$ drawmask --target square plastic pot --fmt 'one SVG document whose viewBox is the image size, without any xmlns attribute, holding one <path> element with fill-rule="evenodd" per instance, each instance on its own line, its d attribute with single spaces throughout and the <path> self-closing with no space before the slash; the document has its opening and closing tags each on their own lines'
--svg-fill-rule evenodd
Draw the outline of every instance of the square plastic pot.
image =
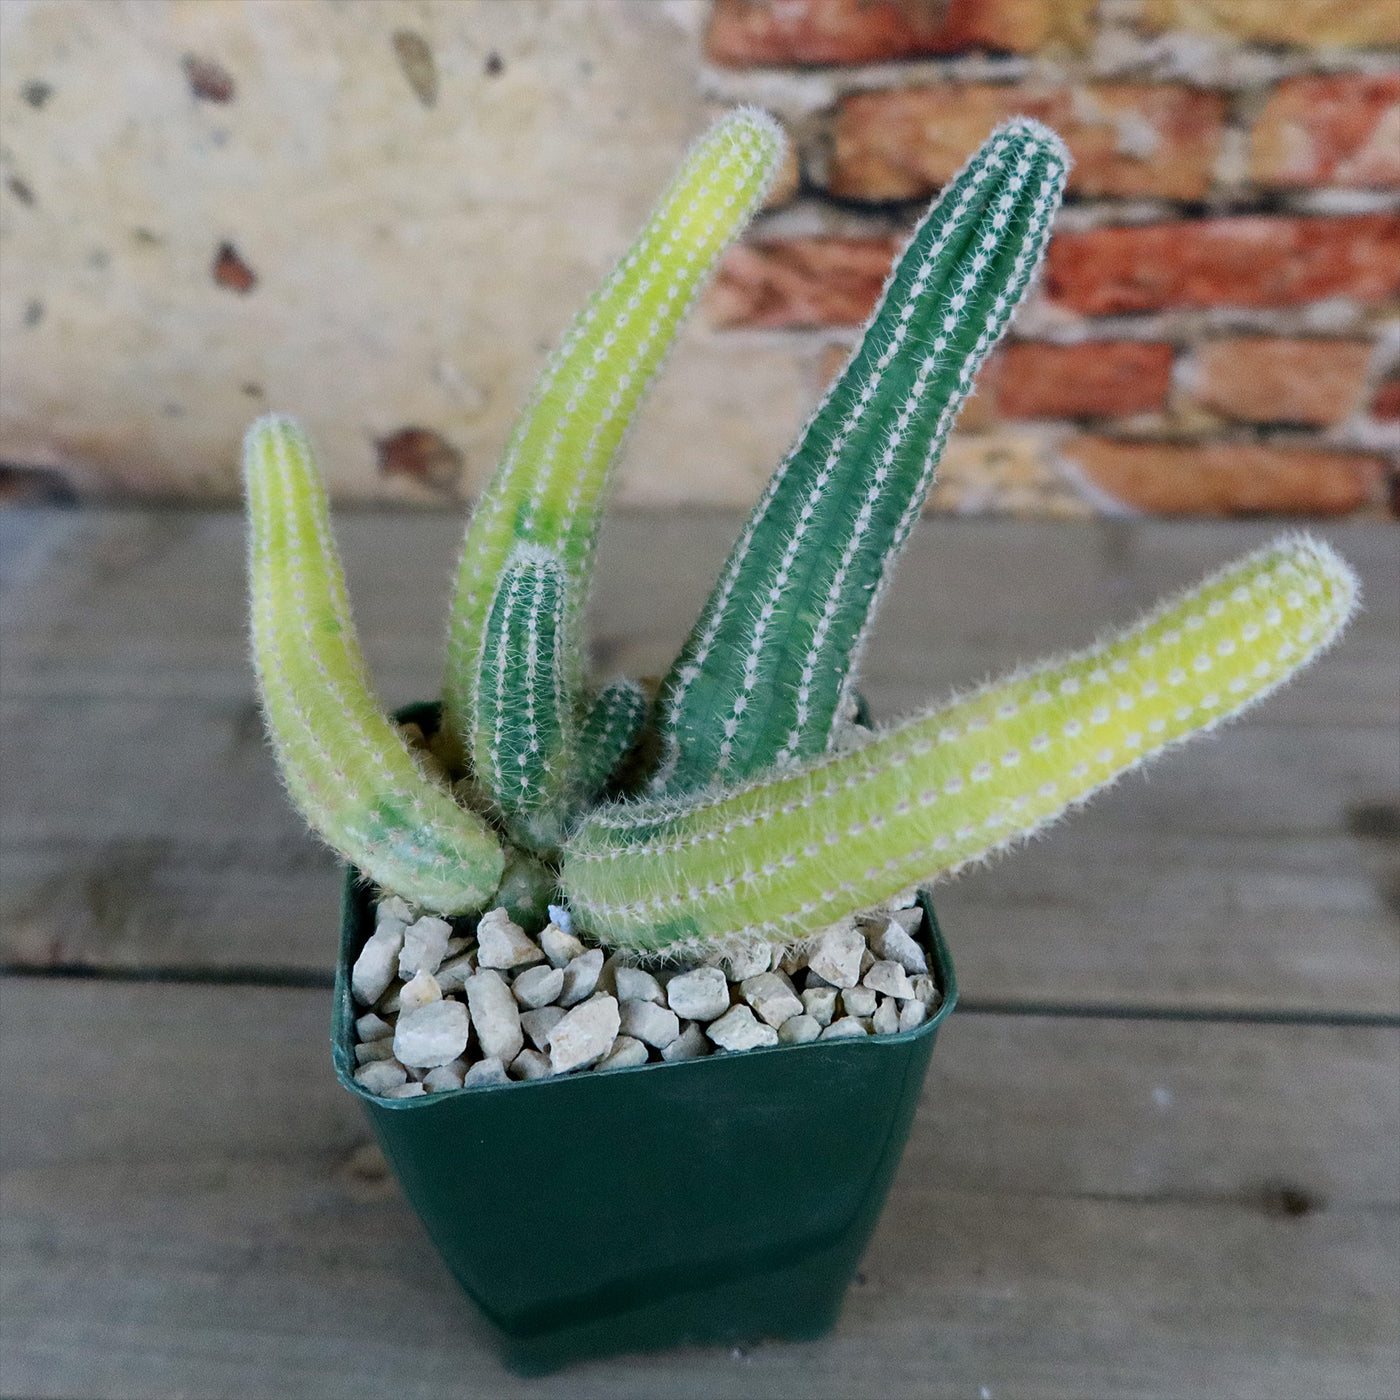
<svg viewBox="0 0 1400 1400">
<path fill-rule="evenodd" d="M 334 1066 L 343 1086 L 361 1099 L 381 1147 L 443 1260 L 497 1334 L 505 1363 L 519 1374 L 538 1374 L 588 1357 L 691 1343 L 734 1345 L 766 1338 L 814 1339 L 833 1327 L 903 1151 L 939 1027 L 957 1000 L 954 970 L 930 903 L 921 897 L 923 944 L 942 999 L 934 1015 L 913 1031 L 892 1036 L 825 1041 L 392 1100 L 377 1099 L 356 1084 L 350 967 L 374 924 L 370 892 L 352 868 L 345 879 L 332 1034 Z"/>
</svg>

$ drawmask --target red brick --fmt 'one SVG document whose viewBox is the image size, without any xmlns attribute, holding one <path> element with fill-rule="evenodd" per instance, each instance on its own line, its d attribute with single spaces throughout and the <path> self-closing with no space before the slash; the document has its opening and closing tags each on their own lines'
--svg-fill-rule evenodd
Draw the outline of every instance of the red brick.
<svg viewBox="0 0 1400 1400">
<path fill-rule="evenodd" d="M 852 64 L 983 49 L 1004 52 L 1031 52 L 1057 40 L 1082 49 L 1089 39 L 1089 20 L 1095 0 L 716 0 L 705 46 L 710 60 L 727 66 Z"/>
<path fill-rule="evenodd" d="M 995 124 L 1015 114 L 1031 115 L 1050 124 L 1065 138 L 1075 159 L 1069 188 L 1088 195 L 1155 196 L 1198 200 L 1208 192 L 1225 113 L 1224 97 L 1179 85 L 1126 83 L 1097 84 L 1078 90 L 1012 85 L 948 83 L 930 87 L 855 94 L 843 102 L 835 123 L 831 191 L 844 197 L 887 201 L 926 195 L 949 180 Z"/>
<path fill-rule="evenodd" d="M 996 407 L 1001 416 L 1009 418 L 1082 417 L 1132 414 L 1158 411 L 1165 407 L 1174 349 L 1168 344 L 1103 341 L 1063 346 L 1025 342 L 1008 345 L 1000 352 L 995 388 Z"/>
<path fill-rule="evenodd" d="M 1291 306 L 1336 296 L 1374 305 L 1400 292 L 1400 215 L 1385 213 L 1311 218 L 1250 216 L 1101 229 L 1054 237 L 1049 248 L 1044 285 L 1051 299 L 1082 314 L 1099 315 L 1176 308 L 1222 306 Z"/>
<path fill-rule="evenodd" d="M 1277 186 L 1310 186 L 1319 184 L 1379 188 L 1400 187 L 1400 74 L 1351 74 L 1297 77 L 1283 82 L 1271 97 L 1252 133 L 1251 176 L 1259 184 Z"/>
<path fill-rule="evenodd" d="M 1364 389 L 1371 348 L 1367 342 L 1277 338 L 1227 338 L 1207 343 L 1198 352 L 1195 398 L 1202 406 L 1238 420 L 1259 423 L 1287 423 L 1326 426 L 1342 421 L 1357 407 Z"/>
<path fill-rule="evenodd" d="M 1065 444 L 1060 451 L 1093 485 L 1123 505 L 1145 513 L 1167 515 L 1344 514 L 1381 502 L 1386 471 L 1382 459 L 1368 455 L 1255 445 L 1130 443 L 1082 436 Z"/>
<path fill-rule="evenodd" d="M 1341 45 L 1392 45 L 1400 42 L 1400 6 L 1393 0 L 1148 0 L 1137 21 L 1154 32 L 1185 30 L 1256 43 L 1313 47 Z"/>
<path fill-rule="evenodd" d="M 899 245 L 888 239 L 801 238 L 738 246 L 727 255 L 706 298 L 711 323 L 722 327 L 741 326 L 777 328 L 863 324 L 874 307 Z"/>
<path fill-rule="evenodd" d="M 1393 376 L 1383 381 L 1378 387 L 1370 408 L 1371 416 L 1381 421 L 1400 421 L 1400 376 Z"/>
</svg>

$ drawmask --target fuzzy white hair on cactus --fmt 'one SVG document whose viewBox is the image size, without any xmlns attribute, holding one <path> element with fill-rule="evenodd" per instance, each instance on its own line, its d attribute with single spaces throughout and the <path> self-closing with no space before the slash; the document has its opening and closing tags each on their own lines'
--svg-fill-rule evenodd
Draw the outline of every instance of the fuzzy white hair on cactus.
<svg viewBox="0 0 1400 1400">
<path fill-rule="evenodd" d="M 695 147 L 650 220 L 551 356 L 467 529 L 451 612 L 441 727 L 432 752 L 455 768 L 450 790 L 383 714 L 360 654 L 310 447 L 297 425 L 278 416 L 255 423 L 246 444 L 253 652 L 264 714 L 290 794 L 314 829 L 382 888 L 429 910 L 458 914 L 489 908 L 506 888 L 565 894 L 575 928 L 604 944 L 661 957 L 717 953 L 763 941 L 796 946 L 824 927 L 1016 845 L 1156 754 L 1243 712 L 1336 640 L 1357 604 L 1356 577 L 1327 545 L 1289 534 L 1164 603 L 1132 627 L 870 734 L 850 726 L 859 654 L 977 371 L 1036 277 L 1070 165 L 1063 142 L 1042 124 L 1019 117 L 998 128 L 932 205 L 896 262 L 861 340 L 763 493 L 675 663 L 654 695 L 629 677 L 592 687 L 583 675 L 583 623 L 597 531 L 612 466 L 642 395 L 717 261 L 760 204 L 784 150 L 780 129 L 766 114 L 744 109 L 721 120 Z"/>
</svg>

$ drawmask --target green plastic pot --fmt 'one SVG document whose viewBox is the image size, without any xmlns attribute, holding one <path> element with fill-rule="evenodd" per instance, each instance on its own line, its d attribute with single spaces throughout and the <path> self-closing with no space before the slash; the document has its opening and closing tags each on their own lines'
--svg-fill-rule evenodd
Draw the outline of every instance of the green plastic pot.
<svg viewBox="0 0 1400 1400">
<path fill-rule="evenodd" d="M 588 1357 L 691 1343 L 736 1345 L 765 1338 L 813 1339 L 831 1329 L 901 1158 L 937 1033 L 957 998 L 953 967 L 930 904 L 923 898 L 923 941 L 943 1001 L 918 1029 L 893 1036 L 819 1042 L 392 1100 L 376 1099 L 354 1082 L 354 1017 L 348 970 L 373 925 L 370 892 L 353 868 L 346 875 L 332 1033 L 334 1066 L 342 1084 L 361 1099 L 383 1151 L 442 1258 L 498 1335 L 505 1363 L 519 1374 L 538 1374 Z"/>
</svg>

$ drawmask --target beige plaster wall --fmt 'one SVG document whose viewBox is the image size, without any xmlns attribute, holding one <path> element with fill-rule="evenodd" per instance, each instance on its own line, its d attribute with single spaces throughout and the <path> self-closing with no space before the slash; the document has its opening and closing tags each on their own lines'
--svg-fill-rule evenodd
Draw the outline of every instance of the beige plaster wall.
<svg viewBox="0 0 1400 1400">
<path fill-rule="evenodd" d="M 62 469 L 81 491 L 229 497 L 237 491 L 237 444 L 249 419 L 273 407 L 308 421 L 338 497 L 439 502 L 481 485 L 547 347 L 623 247 L 707 117 L 696 84 L 705 0 L 5 0 L 0 10 L 4 187 L 0 194 L 0 461 Z M 782 450 L 813 388 L 816 354 L 769 336 L 738 344 L 695 325 L 630 444 L 623 499 L 748 501 Z"/>
</svg>

